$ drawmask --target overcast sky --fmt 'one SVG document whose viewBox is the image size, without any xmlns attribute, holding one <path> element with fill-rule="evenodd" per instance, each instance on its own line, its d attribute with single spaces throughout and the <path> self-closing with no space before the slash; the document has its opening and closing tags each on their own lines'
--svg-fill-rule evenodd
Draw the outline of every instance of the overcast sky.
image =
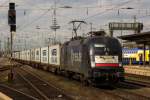
<svg viewBox="0 0 150 100">
<path fill-rule="evenodd" d="M 78 32 L 78 34 L 82 35 L 90 31 L 90 26 L 89 22 L 93 24 L 93 30 L 97 30 L 104 29 L 108 32 L 108 23 L 111 22 L 131 22 L 135 21 L 133 19 L 136 14 L 137 20 L 139 22 L 143 22 L 144 24 L 144 30 L 142 31 L 148 31 L 150 30 L 149 25 L 150 27 L 150 10 L 149 6 L 150 4 L 150 0 L 0 0 L 0 32 L 1 36 L 0 38 L 3 42 L 6 41 L 10 33 L 9 32 L 9 27 L 7 22 L 8 9 L 9 1 L 13 1 L 16 3 L 17 21 L 16 26 L 17 24 L 17 31 L 14 38 L 14 48 L 16 49 L 20 48 L 24 49 L 26 45 L 27 48 L 38 47 L 42 45 L 44 45 L 46 40 L 47 42 L 49 37 L 54 37 L 54 32 L 50 28 L 51 25 L 52 27 L 52 22 L 54 6 L 54 5 L 56 1 L 56 9 L 57 7 L 56 13 L 57 23 L 60 27 L 60 28 L 57 32 L 57 40 L 65 41 L 66 40 L 72 36 L 72 25 L 68 23 L 72 20 L 83 20 L 87 22 L 87 24 L 86 25 L 82 25 Z M 133 33 L 132 31 L 130 32 L 126 32 L 123 34 L 129 34 Z M 62 8 L 66 6 L 70 6 L 72 8 Z M 129 8 L 129 7 L 134 9 L 121 9 L 124 8 Z M 120 35 L 118 31 L 115 33 Z M 40 29 L 35 28 L 38 26 Z"/>
</svg>

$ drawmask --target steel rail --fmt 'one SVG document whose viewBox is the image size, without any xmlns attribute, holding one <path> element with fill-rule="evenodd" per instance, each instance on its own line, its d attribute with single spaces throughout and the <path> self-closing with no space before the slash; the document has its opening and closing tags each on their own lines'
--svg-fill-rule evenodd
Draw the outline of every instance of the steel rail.
<svg viewBox="0 0 150 100">
<path fill-rule="evenodd" d="M 61 90 L 63 89 L 58 88 L 52 84 L 51 84 L 48 82 L 39 77 L 39 75 L 37 73 L 36 75 L 32 73 L 31 73 L 28 71 L 22 68 L 19 69 L 21 69 L 27 73 L 30 74 L 38 79 L 42 81 L 46 84 L 55 89 L 62 93 L 71 99 L 73 99 L 71 96 L 66 93 L 64 92 L 66 91 Z"/>
<path fill-rule="evenodd" d="M 36 92 L 46 100 L 51 100 L 42 92 L 33 84 L 26 78 L 18 72 L 16 72 L 19 76 L 31 86 Z"/>
<path fill-rule="evenodd" d="M 20 91 L 16 89 L 3 84 L 0 84 L 0 87 L 3 87 L 15 92 L 16 92 L 25 96 L 34 100 L 40 100 L 32 96 Z"/>
</svg>

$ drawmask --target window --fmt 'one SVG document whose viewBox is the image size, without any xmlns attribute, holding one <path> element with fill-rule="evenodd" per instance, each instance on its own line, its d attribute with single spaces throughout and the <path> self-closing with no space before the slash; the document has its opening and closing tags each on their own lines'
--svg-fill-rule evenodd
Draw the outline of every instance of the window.
<svg viewBox="0 0 150 100">
<path fill-rule="evenodd" d="M 106 48 L 104 44 L 95 44 L 94 47 L 94 51 L 95 55 L 100 55 L 105 54 Z"/>
</svg>

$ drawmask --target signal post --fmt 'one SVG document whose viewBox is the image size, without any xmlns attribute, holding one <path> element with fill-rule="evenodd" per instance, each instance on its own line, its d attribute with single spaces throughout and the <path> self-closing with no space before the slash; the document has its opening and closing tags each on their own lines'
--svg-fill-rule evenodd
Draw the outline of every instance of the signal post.
<svg viewBox="0 0 150 100">
<path fill-rule="evenodd" d="M 8 17 L 8 24 L 10 27 L 10 43 L 11 41 L 10 46 L 11 60 L 12 58 L 13 54 L 12 56 L 13 52 L 13 33 L 17 32 L 16 31 L 16 16 L 15 3 L 11 2 L 9 4 Z M 8 81 L 12 81 L 13 79 L 13 64 L 10 69 L 10 73 L 8 75 Z"/>
</svg>

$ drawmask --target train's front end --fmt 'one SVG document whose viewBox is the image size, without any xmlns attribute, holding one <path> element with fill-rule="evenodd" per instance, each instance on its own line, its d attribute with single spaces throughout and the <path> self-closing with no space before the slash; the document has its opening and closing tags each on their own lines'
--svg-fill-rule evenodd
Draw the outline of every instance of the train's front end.
<svg viewBox="0 0 150 100">
<path fill-rule="evenodd" d="M 114 38 L 108 37 L 94 37 L 96 38 L 92 38 L 90 42 L 89 49 L 90 63 L 91 69 L 90 73 L 92 81 L 97 82 L 103 82 L 116 83 L 121 80 L 124 80 L 124 70 L 122 64 L 122 51 L 121 46 L 118 40 Z"/>
</svg>

